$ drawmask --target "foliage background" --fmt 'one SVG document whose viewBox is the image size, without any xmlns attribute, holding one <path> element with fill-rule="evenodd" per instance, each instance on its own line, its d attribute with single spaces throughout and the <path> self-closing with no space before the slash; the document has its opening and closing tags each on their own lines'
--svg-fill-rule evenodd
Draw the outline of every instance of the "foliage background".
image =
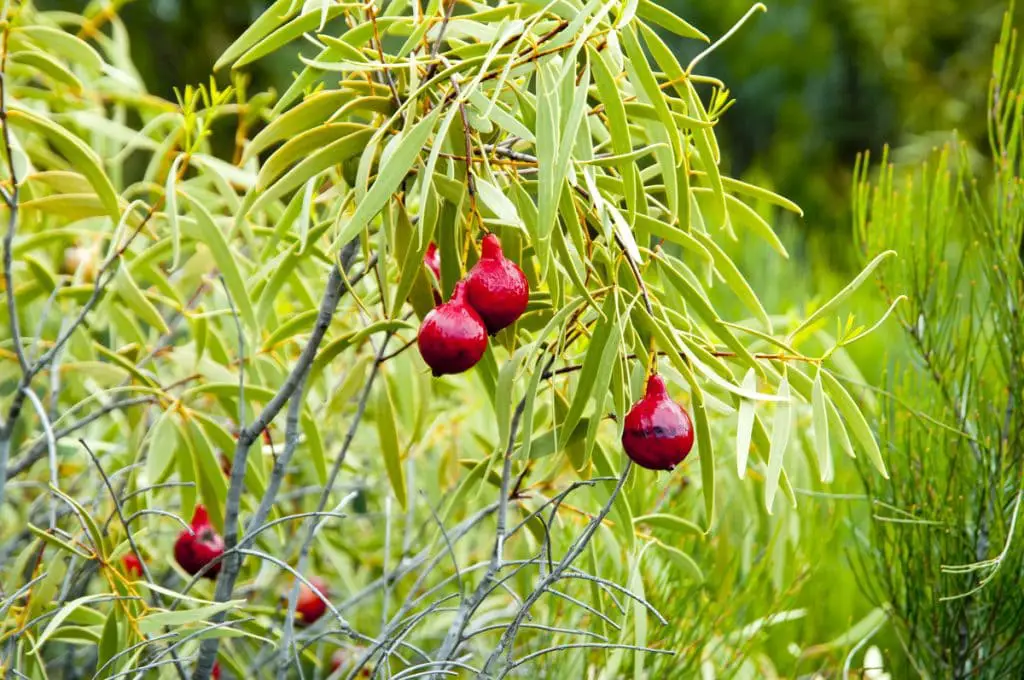
<svg viewBox="0 0 1024 680">
<path fill-rule="evenodd" d="M 723 164 L 731 175 L 774 190 L 802 205 L 806 216 L 802 221 L 779 212 L 777 224 L 792 258 L 784 264 L 765 256 L 763 247 L 744 253 L 742 240 L 733 251 L 769 309 L 797 308 L 833 294 L 860 267 L 850 229 L 850 191 L 855 154 L 893 144 L 893 159 L 910 161 L 924 158 L 955 129 L 975 154 L 985 147 L 984 104 L 991 56 L 1006 4 L 998 0 L 972 2 L 903 0 L 774 0 L 767 14 L 757 17 L 706 62 L 706 70 L 725 80 L 738 100 L 717 130 L 726 154 Z M 722 537 L 744 533 L 742 513 L 730 514 L 700 560 L 707 574 L 715 574 L 712 588 L 701 593 L 699 630 L 725 635 L 762 616 L 783 610 L 806 609 L 805 617 L 770 629 L 747 651 L 765 650 L 786 673 L 798 674 L 841 663 L 855 640 L 843 637 L 876 607 L 855 577 L 856 550 L 866 544 L 870 509 L 863 504 L 861 476 L 855 465 L 844 460 L 828 492 L 803 498 L 800 515 L 783 513 L 776 524 L 756 523 L 761 557 L 761 570 L 739 570 L 735 550 Z M 133 59 L 151 91 L 171 100 L 174 86 L 204 81 L 216 57 L 267 5 L 257 0 L 155 0 L 123 3 L 118 12 L 133 35 Z M 866 382 L 875 384 L 905 355 L 904 336 L 892 322 L 850 351 Z M 724 32 L 749 5 L 745 0 L 672 0 L 663 3 L 714 37 Z M 295 60 L 290 48 L 250 68 L 254 89 L 287 87 Z M 863 318 L 875 318 L 885 308 L 874 288 L 865 286 L 851 306 Z M 675 617 L 693 616 L 693 604 L 669 582 L 658 584 L 663 597 L 678 599 Z M 66 0 L 39 0 L 39 7 L 80 11 L 88 4 Z M 895 641 L 883 630 L 875 641 L 898 666 Z M 793 539 L 781 550 L 779 536 L 787 531 Z M 687 45 L 676 45 L 685 62 Z M 800 651 L 818 644 L 811 655 Z"/>
</svg>

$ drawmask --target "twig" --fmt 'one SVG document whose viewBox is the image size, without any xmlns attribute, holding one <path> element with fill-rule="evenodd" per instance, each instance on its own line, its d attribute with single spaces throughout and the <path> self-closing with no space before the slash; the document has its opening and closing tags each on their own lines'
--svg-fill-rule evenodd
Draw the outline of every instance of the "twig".
<svg viewBox="0 0 1024 680">
<path fill-rule="evenodd" d="M 355 414 L 344 439 L 340 450 L 319 500 L 316 511 L 321 512 L 325 508 L 337 477 L 346 458 L 348 451 L 367 406 L 370 393 L 381 366 L 381 360 L 392 336 L 389 332 L 381 344 L 359 400 Z M 290 591 L 288 609 L 281 644 L 281 648 L 287 651 L 291 646 L 299 588 L 296 582 Z M 297 571 L 301 572 L 305 570 L 307 560 L 319 523 L 314 520 L 309 523 L 305 538 L 300 550 L 297 566 Z M 284 656 L 278 668 L 278 679 L 282 680 L 287 669 L 287 656 Z"/>
<path fill-rule="evenodd" d="M 147 583 L 151 584 L 155 583 L 148 566 L 135 540 L 130 527 L 130 522 L 126 521 L 122 506 L 110 480 L 97 457 L 83 438 L 78 441 L 83 447 L 96 467 L 110 495 L 115 507 L 115 511 L 124 528 L 131 551 L 137 559 Z M 176 655 L 172 652 L 173 662 L 181 680 L 185 680 L 186 675 Z M 154 600 L 163 606 L 164 602 L 162 595 L 154 589 L 149 588 Z M 144 641 L 153 642 L 148 635 L 144 635 Z M 165 626 L 166 635 L 174 635 Z"/>
<path fill-rule="evenodd" d="M 600 512 L 588 525 L 579 538 L 554 569 L 525 600 L 513 622 L 506 630 L 497 646 L 492 652 L 485 665 L 482 677 L 492 677 L 499 657 L 506 648 L 510 650 L 520 626 L 532 607 L 548 588 L 558 580 L 566 569 L 570 567 L 589 542 L 597 528 L 610 511 L 627 478 L 632 464 L 630 460 L 626 465 L 612 493 Z M 497 677 L 502 678 L 515 666 L 508 662 L 505 668 Z"/>
<path fill-rule="evenodd" d="M 432 47 L 430 57 L 430 63 L 422 82 L 427 82 L 434 76 L 439 62 L 438 57 L 440 49 L 442 43 L 450 21 L 453 15 L 457 0 L 448 0 L 443 20 L 436 39 Z"/>
<path fill-rule="evenodd" d="M 254 422 L 240 430 L 231 470 L 231 478 L 225 510 L 224 538 L 226 551 L 223 567 L 218 577 L 214 598 L 216 602 L 225 602 L 230 599 L 241 565 L 241 555 L 231 549 L 236 547 L 238 542 L 240 505 L 249 448 L 295 393 L 309 371 L 339 303 L 344 289 L 342 268 L 347 269 L 353 264 L 358 248 L 358 239 L 354 239 L 342 249 L 339 264 L 332 267 L 321 303 L 316 324 L 299 358 L 281 388 L 267 404 Z M 212 670 L 219 646 L 219 638 L 211 637 L 202 642 L 198 661 L 192 680 L 207 680 Z M 223 621 L 227 614 L 223 610 L 212 617 L 214 624 Z"/>
</svg>

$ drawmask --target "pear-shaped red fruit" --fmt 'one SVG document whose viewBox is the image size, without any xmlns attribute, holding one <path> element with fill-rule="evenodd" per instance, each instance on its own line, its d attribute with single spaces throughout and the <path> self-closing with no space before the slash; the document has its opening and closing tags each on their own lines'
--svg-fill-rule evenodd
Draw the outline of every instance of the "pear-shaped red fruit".
<svg viewBox="0 0 1024 680">
<path fill-rule="evenodd" d="M 223 539 L 217 532 L 210 522 L 206 508 L 201 504 L 196 506 L 191 523 L 191 532 L 187 530 L 181 532 L 174 546 L 175 559 L 184 570 L 191 575 L 195 575 L 209 563 L 223 555 L 225 548 Z M 221 570 L 221 562 L 218 562 L 203 574 L 206 578 L 215 579 Z"/>
<path fill-rule="evenodd" d="M 430 311 L 423 320 L 417 337 L 418 347 L 421 355 L 435 376 L 461 373 L 475 365 L 485 352 L 487 344 L 487 330 L 479 314 L 467 302 L 465 280 L 456 284 L 450 300 Z"/>
<path fill-rule="evenodd" d="M 312 624 L 322 616 L 327 610 L 327 604 L 304 583 L 301 583 L 296 606 L 296 611 L 301 621 L 307 625 Z M 327 584 L 321 579 L 314 577 L 309 579 L 311 584 L 326 597 L 328 596 Z"/>
<path fill-rule="evenodd" d="M 655 470 L 670 470 L 685 459 L 691 450 L 694 442 L 694 432 L 692 422 L 686 411 L 667 394 L 664 382 L 660 376 L 652 375 L 648 380 L 645 396 L 634 405 L 625 417 L 622 443 L 628 456 L 636 463 L 645 468 Z"/>
<path fill-rule="evenodd" d="M 466 277 L 467 295 L 470 304 L 479 313 L 491 335 L 514 323 L 525 311 L 529 297 L 529 285 L 523 272 L 517 264 L 504 257 L 499 240 L 494 234 L 489 234 L 483 239 L 481 258 Z"/>
</svg>

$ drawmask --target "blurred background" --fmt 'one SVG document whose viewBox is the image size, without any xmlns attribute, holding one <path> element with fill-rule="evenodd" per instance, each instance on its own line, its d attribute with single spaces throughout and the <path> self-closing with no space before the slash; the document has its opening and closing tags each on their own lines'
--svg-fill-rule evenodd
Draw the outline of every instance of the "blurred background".
<svg viewBox="0 0 1024 680">
<path fill-rule="evenodd" d="M 738 101 L 718 129 L 729 173 L 772 188 L 802 205 L 806 215 L 794 236 L 798 255 L 806 249 L 825 267 L 846 275 L 857 265 L 849 249 L 849 190 L 855 154 L 866 149 L 876 153 L 888 142 L 901 160 L 921 159 L 955 129 L 976 147 L 985 148 L 985 119 L 977 114 L 984 106 L 992 52 L 1007 3 L 1003 0 L 769 0 L 767 13 L 758 14 L 703 64 L 702 71 L 724 80 Z M 267 0 L 105 0 L 101 3 L 78 0 L 36 0 L 41 9 L 89 10 L 91 5 L 114 5 L 132 35 L 132 57 L 153 93 L 174 100 L 173 87 L 206 81 L 217 56 L 271 3 Z M 687 19 L 715 40 L 750 8 L 750 0 L 669 0 L 658 3 Z M 279 93 L 289 84 L 297 53 L 305 47 L 301 40 L 248 68 L 254 91 L 274 87 Z M 665 35 L 684 60 L 699 51 L 701 44 Z"/>
</svg>

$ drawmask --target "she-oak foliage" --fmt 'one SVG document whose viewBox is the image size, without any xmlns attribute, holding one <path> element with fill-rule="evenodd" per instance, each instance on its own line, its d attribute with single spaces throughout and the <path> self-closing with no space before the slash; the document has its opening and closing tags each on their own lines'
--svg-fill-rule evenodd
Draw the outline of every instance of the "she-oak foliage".
<svg viewBox="0 0 1024 680">
<path fill-rule="evenodd" d="M 845 290 L 804 319 L 769 314 L 722 246 L 728 239 L 754 239 L 787 256 L 766 218 L 775 207 L 800 212 L 791 201 L 722 174 L 714 126 L 731 104 L 723 83 L 676 59 L 660 34 L 709 39 L 651 0 L 484 3 L 360 3 L 277 0 L 228 48 L 217 64 L 233 86 L 186 87 L 174 103 L 147 94 L 128 57 L 128 36 L 115 12 L 95 5 L 85 17 L 5 2 L 2 62 L 4 263 L 0 347 L 0 518 L 2 522 L 0 665 L 31 677 L 208 676 L 215 662 L 238 677 L 355 676 L 364 669 L 395 678 L 457 672 L 497 678 L 520 671 L 581 678 L 592 667 L 608 677 L 642 669 L 651 654 L 684 653 L 658 645 L 662 615 L 644 596 L 644 572 L 671 569 L 684 581 L 701 573 L 665 527 L 697 537 L 715 530 L 716 475 L 754 473 L 767 510 L 796 500 L 788 473 L 799 442 L 829 481 L 833 447 L 864 453 L 885 476 L 880 450 L 853 397 L 833 371 L 836 354 L 864 333 L 847 322 L 833 340 L 824 332 L 848 295 L 891 253 L 883 253 Z M 494 338 L 479 365 L 465 375 L 434 380 L 410 345 L 434 298 L 423 254 L 436 241 L 444 298 L 478 259 L 480 238 L 494 232 L 530 281 L 526 314 Z M 697 451 L 673 476 L 701 471 L 686 493 L 704 498 L 691 519 L 658 513 L 675 484 L 670 477 L 629 466 L 620 446 L 622 418 L 654 369 L 693 416 Z M 174 565 L 171 546 L 200 502 L 228 547 L 215 582 Z M 294 83 L 280 95 L 247 91 L 244 66 L 294 41 L 303 45 Z M 326 615 L 309 628 L 296 622 L 296 599 L 315 573 L 332 581 Z M 748 317 L 728 320 L 716 311 L 724 295 L 742 302 Z M 794 419 L 812 426 L 815 438 L 792 437 Z M 124 567 L 130 552 L 145 568 Z"/>
</svg>

